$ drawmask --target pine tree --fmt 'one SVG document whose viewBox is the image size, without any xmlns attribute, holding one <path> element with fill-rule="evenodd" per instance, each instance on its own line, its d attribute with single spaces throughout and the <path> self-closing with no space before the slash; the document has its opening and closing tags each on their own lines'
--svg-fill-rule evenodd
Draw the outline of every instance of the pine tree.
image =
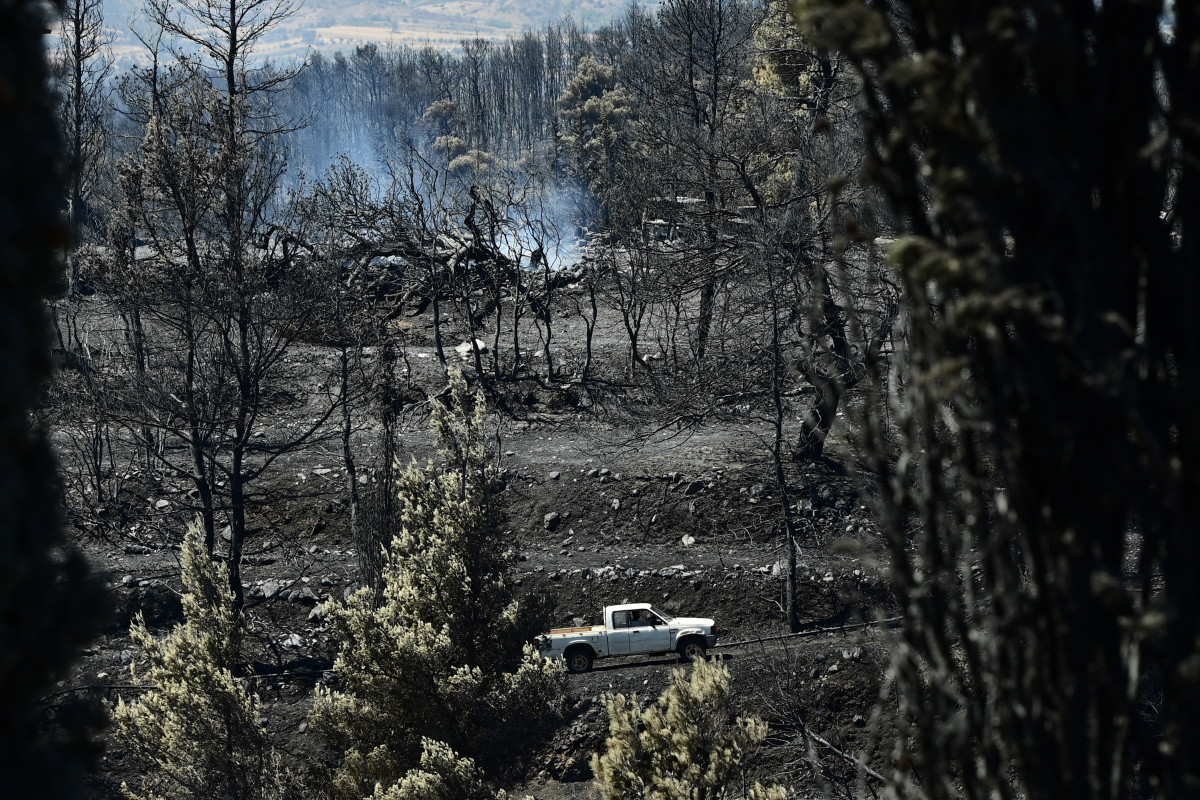
<svg viewBox="0 0 1200 800">
<path fill-rule="evenodd" d="M 768 725 L 754 717 L 732 717 L 729 670 L 722 665 L 698 661 L 689 675 L 684 669 L 673 670 L 670 685 L 654 705 L 642 710 L 636 695 L 631 699 L 621 695 L 606 695 L 603 700 L 610 719 L 609 734 L 604 752 L 593 756 L 591 764 L 603 800 L 722 800 L 741 796 L 753 800 L 784 800 L 789 792 L 782 786 L 747 785 L 746 768 L 754 749 L 767 737 Z"/>
<path fill-rule="evenodd" d="M 120 700 L 115 713 L 117 735 L 144 774 L 138 790 L 121 787 L 130 800 L 161 798 L 189 800 L 272 798 L 282 793 L 277 762 L 259 720 L 259 700 L 246 682 L 235 677 L 242 626 L 228 583 L 227 568 L 207 555 L 202 527 L 194 523 L 188 530 L 183 546 L 184 622 L 162 639 L 156 638 L 139 618 L 130 631 L 148 665 L 144 672 L 134 669 L 134 679 L 154 687 L 129 703 Z"/>
<path fill-rule="evenodd" d="M 413 464 L 398 480 L 401 530 L 387 555 L 382 599 L 377 606 L 374 592 L 364 588 L 345 603 L 332 606 L 327 619 L 344 644 L 335 665 L 340 687 L 319 691 L 313 721 L 345 759 L 332 781 L 338 797 L 361 798 L 378 791 L 415 791 L 415 774 L 431 757 L 443 765 L 464 755 L 500 764 L 515 743 L 539 730 L 543 721 L 561 712 L 564 687 L 561 665 L 543 658 L 524 642 L 530 626 L 529 612 L 516 602 L 503 574 L 509 566 L 492 499 L 498 477 L 489 462 L 482 395 L 471 393 L 461 373 L 453 373 L 444 406 L 434 406 L 433 426 L 441 444 L 441 466 Z"/>
<path fill-rule="evenodd" d="M 845 54 L 863 83 L 864 173 L 887 202 L 900 234 L 887 259 L 904 296 L 893 374 L 871 364 L 879 390 L 898 388 L 889 414 L 864 414 L 865 458 L 903 622 L 891 649 L 898 724 L 893 782 L 898 797 L 1130 798 L 1195 796 L 1200 785 L 1200 492 L 1200 338 L 1196 324 L 1200 254 L 1200 4 L 1154 0 L 994 0 L 985 4 L 942 0 L 797 0 L 794 8 L 808 40 Z"/>
</svg>

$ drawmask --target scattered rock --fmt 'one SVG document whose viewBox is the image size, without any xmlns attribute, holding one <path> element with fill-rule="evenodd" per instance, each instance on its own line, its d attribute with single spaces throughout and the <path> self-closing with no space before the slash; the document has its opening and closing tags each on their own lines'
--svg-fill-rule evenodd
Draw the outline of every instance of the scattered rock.
<svg viewBox="0 0 1200 800">
<path fill-rule="evenodd" d="M 559 480 L 561 473 L 558 471 L 551 471 L 548 476 L 550 480 Z"/>
<path fill-rule="evenodd" d="M 295 648 L 302 647 L 304 643 L 302 637 L 294 633 L 286 636 L 280 642 L 281 646 Z"/>
<path fill-rule="evenodd" d="M 553 532 L 557 530 L 561 521 L 561 515 L 557 512 L 548 512 L 543 519 L 543 524 L 546 531 Z"/>
<path fill-rule="evenodd" d="M 274 581 L 266 581 L 260 587 L 264 598 L 269 599 L 273 598 L 279 594 L 282 588 L 281 583 Z"/>
<path fill-rule="evenodd" d="M 610 504 L 612 509 L 615 511 L 620 509 L 621 503 L 618 498 L 613 498 Z"/>
<path fill-rule="evenodd" d="M 694 480 L 689 483 L 685 489 L 685 495 L 692 495 L 699 492 L 705 488 L 705 482 L 698 480 Z"/>
<path fill-rule="evenodd" d="M 682 546 L 689 547 L 695 543 L 695 537 L 689 534 L 685 534 L 681 539 Z"/>
<path fill-rule="evenodd" d="M 170 504 L 170 501 L 163 499 L 159 499 L 154 505 L 155 509 L 160 511 L 169 508 Z"/>
<path fill-rule="evenodd" d="M 481 354 L 488 352 L 488 347 L 482 340 L 477 339 L 473 340 L 474 348 L 471 341 L 464 341 L 455 347 L 455 352 L 465 360 L 471 355 L 473 349 Z"/>
</svg>

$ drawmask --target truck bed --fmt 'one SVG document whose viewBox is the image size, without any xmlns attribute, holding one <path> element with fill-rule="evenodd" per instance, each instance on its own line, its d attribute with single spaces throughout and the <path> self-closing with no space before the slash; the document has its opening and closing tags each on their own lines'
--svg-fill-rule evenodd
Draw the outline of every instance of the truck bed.
<svg viewBox="0 0 1200 800">
<path fill-rule="evenodd" d="M 560 634 L 583 633 L 588 633 L 602 631 L 607 629 L 602 625 L 598 626 L 588 626 L 552 629 L 550 632 L 551 635 Z"/>
</svg>

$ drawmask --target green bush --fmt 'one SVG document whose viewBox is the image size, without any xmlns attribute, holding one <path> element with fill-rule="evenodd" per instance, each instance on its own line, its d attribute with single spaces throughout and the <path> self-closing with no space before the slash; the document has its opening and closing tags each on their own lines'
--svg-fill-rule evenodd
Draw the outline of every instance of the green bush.
<svg viewBox="0 0 1200 800">
<path fill-rule="evenodd" d="M 121 787 L 130 800 L 169 798 L 176 800 L 210 800 L 215 797 L 231 800 L 260 800 L 283 796 L 283 783 L 277 760 L 260 723 L 258 698 L 246 682 L 235 676 L 242 629 L 240 614 L 236 611 L 225 565 L 207 556 L 201 527 L 196 523 L 189 528 L 183 546 L 184 623 L 162 638 L 156 638 L 140 619 L 130 629 L 134 641 L 141 649 L 145 668 L 133 667 L 134 680 L 152 687 L 128 703 L 120 700 L 115 712 L 116 734 L 143 776 L 137 789 Z"/>
<path fill-rule="evenodd" d="M 335 666 L 339 687 L 319 690 L 313 714 L 314 725 L 345 758 L 332 779 L 334 794 L 345 799 L 416 790 L 417 774 L 431 758 L 443 765 L 473 758 L 471 770 L 502 764 L 521 743 L 545 730 L 546 722 L 562 712 L 566 685 L 560 663 L 544 659 L 524 641 L 531 625 L 528 613 L 515 599 L 504 577 L 510 563 L 496 520 L 492 495 L 498 479 L 489 461 L 482 396 L 470 393 L 461 374 L 453 374 L 445 406 L 435 406 L 433 424 L 441 445 L 441 467 L 412 465 L 398 480 L 402 527 L 387 556 L 381 602 L 368 588 L 331 607 L 327 619 L 343 644 Z"/>
<path fill-rule="evenodd" d="M 785 800 L 789 791 L 780 785 L 748 784 L 746 772 L 749 758 L 767 736 L 768 725 L 754 717 L 732 717 L 729 670 L 722 666 L 699 660 L 689 675 L 684 669 L 673 670 L 670 685 L 654 705 L 642 710 L 636 696 L 606 695 L 603 700 L 610 719 L 609 733 L 604 752 L 594 755 L 591 764 L 603 800 L 721 800 L 743 796 L 752 800 Z"/>
</svg>

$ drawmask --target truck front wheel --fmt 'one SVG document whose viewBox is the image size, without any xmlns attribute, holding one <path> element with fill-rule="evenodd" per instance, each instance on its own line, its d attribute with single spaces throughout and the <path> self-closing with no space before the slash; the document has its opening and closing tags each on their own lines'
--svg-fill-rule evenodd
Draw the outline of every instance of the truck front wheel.
<svg viewBox="0 0 1200 800">
<path fill-rule="evenodd" d="M 706 652 L 705 644 L 702 640 L 694 638 L 689 638 L 680 643 L 678 647 L 679 656 L 682 661 L 689 663 L 704 659 Z"/>
<path fill-rule="evenodd" d="M 565 659 L 568 672 L 573 674 L 586 673 L 591 669 L 593 661 L 593 654 L 589 649 L 582 647 L 569 649 L 565 654 Z"/>
</svg>

